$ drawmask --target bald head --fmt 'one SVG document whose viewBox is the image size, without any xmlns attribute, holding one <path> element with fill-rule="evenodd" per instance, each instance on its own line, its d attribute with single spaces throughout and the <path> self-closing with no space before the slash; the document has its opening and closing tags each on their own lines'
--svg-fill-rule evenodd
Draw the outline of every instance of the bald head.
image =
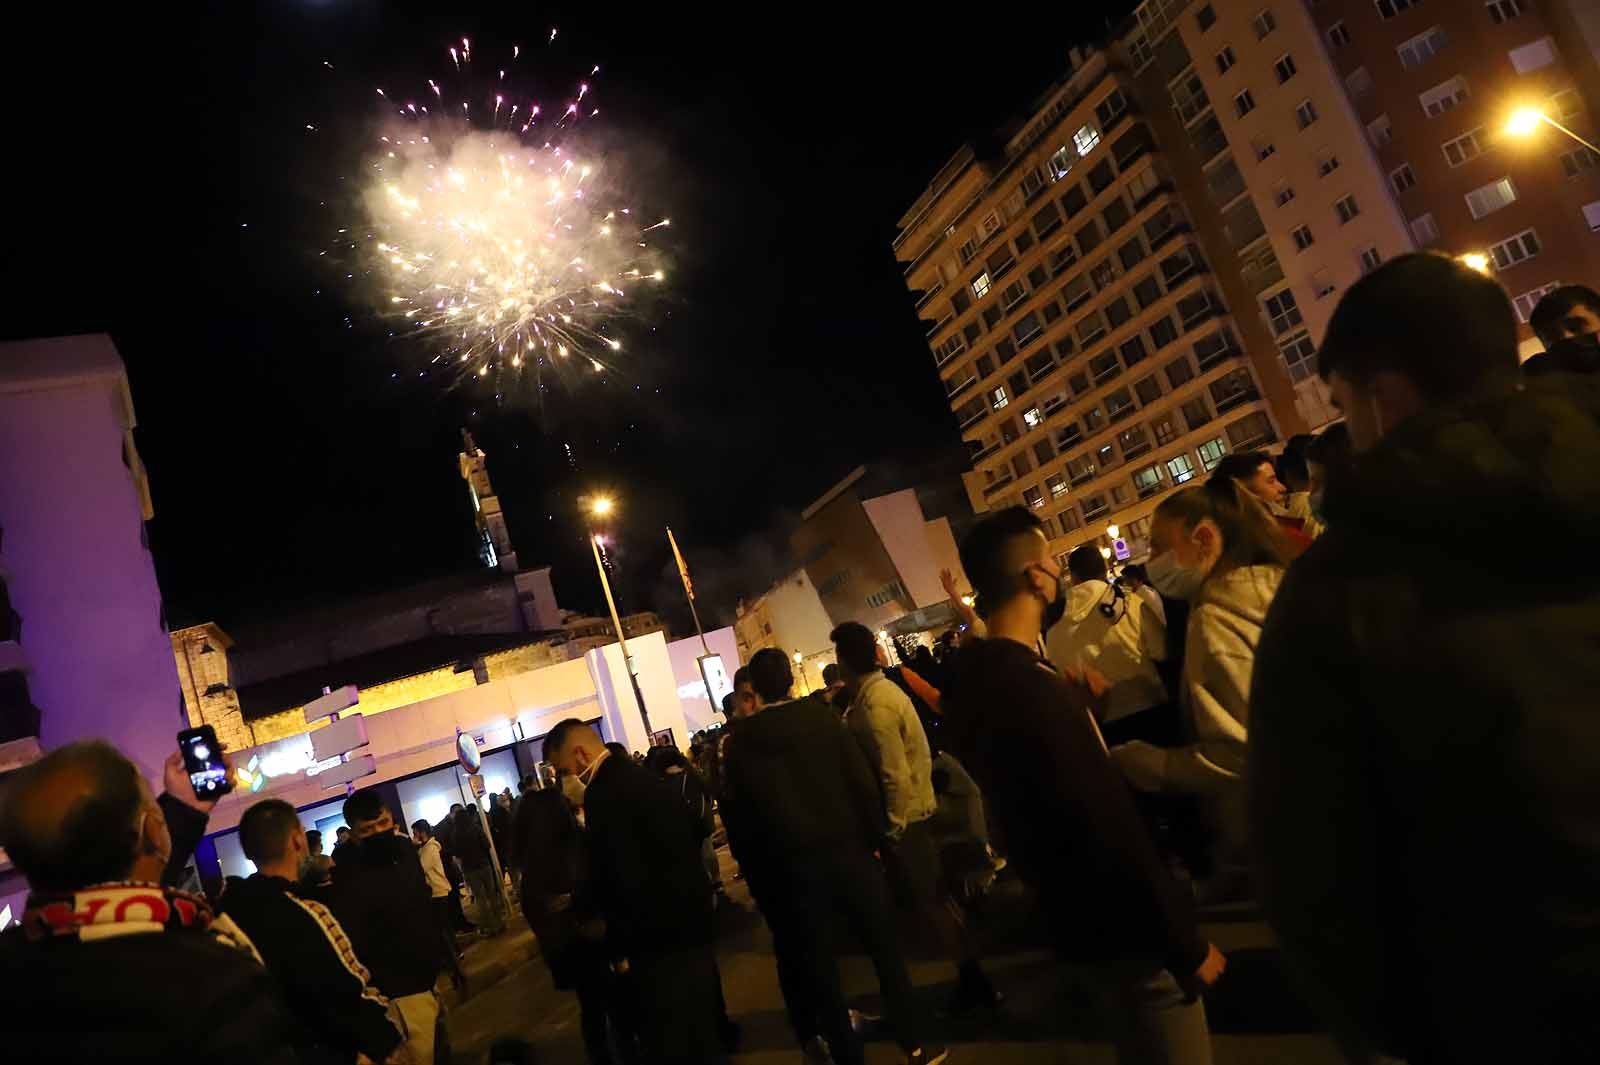
<svg viewBox="0 0 1600 1065">
<path fill-rule="evenodd" d="M 606 744 L 591 726 L 575 718 L 569 718 L 557 724 L 546 737 L 543 747 L 544 760 L 556 768 L 559 774 L 581 774 L 606 754 Z"/>
<path fill-rule="evenodd" d="M 136 862 L 151 849 L 166 846 L 165 825 L 151 799 L 148 787 L 133 763 L 104 741 L 86 741 L 63 746 L 11 776 L 0 799 L 0 841 L 15 864 L 25 873 L 34 891 L 63 893 L 101 882 L 131 878 Z M 159 834 L 146 824 L 150 811 L 160 823 Z"/>
</svg>

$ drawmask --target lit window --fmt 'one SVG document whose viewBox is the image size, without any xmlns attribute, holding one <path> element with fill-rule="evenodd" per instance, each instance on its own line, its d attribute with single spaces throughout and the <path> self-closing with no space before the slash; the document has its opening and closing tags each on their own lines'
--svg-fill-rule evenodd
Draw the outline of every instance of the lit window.
<svg viewBox="0 0 1600 1065">
<path fill-rule="evenodd" d="M 1432 213 L 1426 213 L 1411 220 L 1409 226 L 1414 239 L 1419 246 L 1427 246 L 1437 241 L 1441 235 Z"/>
<path fill-rule="evenodd" d="M 1194 478 L 1197 473 L 1192 459 L 1185 453 L 1168 460 L 1166 465 L 1169 476 L 1174 484 L 1182 484 Z"/>
<path fill-rule="evenodd" d="M 1326 31 L 1326 35 L 1330 48 L 1335 50 L 1349 45 L 1353 41 L 1344 21 L 1338 21 Z"/>
<path fill-rule="evenodd" d="M 1236 60 L 1235 55 L 1231 47 L 1226 46 L 1216 54 L 1215 60 L 1219 74 L 1225 73 L 1236 64 Z"/>
<path fill-rule="evenodd" d="M 1335 207 L 1341 225 L 1348 223 L 1360 215 L 1360 209 L 1354 195 L 1347 195 L 1336 201 Z"/>
<path fill-rule="evenodd" d="M 1309 227 L 1302 225 L 1291 230 L 1291 235 L 1297 250 L 1302 252 L 1314 245 L 1314 237 Z"/>
<path fill-rule="evenodd" d="M 1074 144 L 1080 156 L 1085 156 L 1097 146 L 1100 140 L 1099 131 L 1091 124 L 1085 124 L 1073 135 Z"/>
<path fill-rule="evenodd" d="M 998 410 L 1006 407 L 1009 403 L 1009 399 L 1005 386 L 999 386 L 992 390 L 990 394 L 990 405 L 993 410 Z"/>
<path fill-rule="evenodd" d="M 1270 9 L 1263 9 L 1252 21 L 1252 26 L 1258 39 L 1263 39 L 1276 29 L 1275 19 Z"/>
<path fill-rule="evenodd" d="M 1255 103 L 1250 90 L 1244 90 L 1235 95 L 1234 102 L 1237 115 L 1242 117 L 1255 109 Z"/>
<path fill-rule="evenodd" d="M 1299 128 L 1303 130 L 1316 122 L 1319 116 L 1313 101 L 1308 98 L 1300 103 L 1296 109 L 1296 117 Z"/>
<path fill-rule="evenodd" d="M 1512 50 L 1507 54 L 1518 75 L 1524 75 L 1553 64 L 1557 57 L 1552 37 L 1545 37 Z"/>
<path fill-rule="evenodd" d="M 1415 186 L 1416 180 L 1409 164 L 1404 164 L 1389 173 L 1389 179 L 1392 187 L 1396 194 L 1404 193 Z"/>
<path fill-rule="evenodd" d="M 1528 229 L 1490 247 L 1489 253 L 1497 270 L 1502 270 L 1530 259 L 1540 253 L 1541 247 L 1535 230 Z"/>
<path fill-rule="evenodd" d="M 1023 412 L 1023 421 L 1029 429 L 1036 428 L 1043 423 L 1043 417 L 1038 407 L 1034 406 Z"/>
<path fill-rule="evenodd" d="M 1219 437 L 1200 445 L 1197 452 L 1204 468 L 1208 472 L 1212 471 L 1215 467 L 1227 453 L 1225 440 Z"/>
<path fill-rule="evenodd" d="M 1276 61 L 1274 69 L 1278 82 L 1282 84 L 1293 78 L 1297 72 L 1297 68 L 1291 55 L 1285 54 Z"/>
<path fill-rule="evenodd" d="M 971 287 L 975 297 L 982 298 L 987 295 L 991 287 L 990 275 L 986 272 L 982 272 L 971 283 Z"/>
<path fill-rule="evenodd" d="M 1043 500 L 1042 495 L 1038 487 L 1031 486 L 1023 490 L 1023 499 L 1026 505 L 1031 508 L 1038 508 L 1043 506 Z"/>
<path fill-rule="evenodd" d="M 1054 153 L 1046 163 L 1046 167 L 1053 181 L 1058 181 L 1068 173 L 1077 159 L 1071 147 L 1063 146 Z"/>
<path fill-rule="evenodd" d="M 1504 177 L 1469 192 L 1465 198 L 1473 219 L 1480 219 L 1505 207 L 1517 199 L 1517 193 L 1509 177 Z"/>
<path fill-rule="evenodd" d="M 1403 68 L 1412 69 L 1422 65 L 1442 51 L 1447 41 L 1445 32 L 1441 27 L 1436 25 L 1402 43 L 1396 50 Z M 1513 63 L 1515 64 L 1515 53 L 1513 53 Z M 1527 72 L 1519 68 L 1519 73 Z"/>
</svg>

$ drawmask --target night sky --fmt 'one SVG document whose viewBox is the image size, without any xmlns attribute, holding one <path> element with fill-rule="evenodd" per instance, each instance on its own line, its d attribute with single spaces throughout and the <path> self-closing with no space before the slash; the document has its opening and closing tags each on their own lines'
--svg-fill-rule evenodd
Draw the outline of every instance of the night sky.
<svg viewBox="0 0 1600 1065">
<path fill-rule="evenodd" d="M 182 16 L 146 4 L 118 17 L 12 27 L 22 64 L 11 72 L 6 338 L 107 330 L 127 362 L 157 511 L 149 535 L 172 626 L 213 618 L 225 625 L 469 568 L 475 563 L 469 503 L 455 466 L 464 425 L 486 450 L 522 564 L 550 561 L 563 606 L 600 610 L 576 500 L 593 489 L 612 490 L 624 508 L 614 528 L 621 608 L 678 609 L 662 526 L 676 529 L 712 617 L 730 621 L 735 594 L 758 594 L 776 571 L 788 521 L 859 462 L 912 464 L 960 442 L 890 246 L 897 220 L 959 143 L 1017 113 L 1064 68 L 1069 45 L 1096 36 L 1126 2 L 982 10 L 956 25 L 924 4 L 904 11 L 923 26 L 873 24 L 868 5 L 771 7 L 679 16 L 693 5 L 664 5 L 640 17 L 623 5 L 508 6 L 506 14 L 438 17 L 401 4 L 330 3 L 220 4 Z M 415 92 L 450 66 L 445 47 L 465 33 L 479 59 L 518 42 L 535 58 L 552 25 L 561 33 L 538 67 L 561 84 L 601 63 L 592 94 L 612 165 L 622 158 L 636 172 L 645 209 L 669 217 L 666 293 L 630 331 L 618 372 L 532 396 L 415 380 L 419 349 L 396 339 L 324 256 L 338 228 L 361 226 L 351 190 L 374 140 L 378 84 Z"/>
</svg>

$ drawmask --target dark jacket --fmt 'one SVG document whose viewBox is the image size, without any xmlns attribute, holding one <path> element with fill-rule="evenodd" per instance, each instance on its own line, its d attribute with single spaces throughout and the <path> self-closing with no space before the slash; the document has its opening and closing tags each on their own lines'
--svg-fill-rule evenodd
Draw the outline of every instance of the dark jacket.
<svg viewBox="0 0 1600 1065">
<path fill-rule="evenodd" d="M 1032 650 L 1009 639 L 978 639 L 961 648 L 951 662 L 942 699 L 945 743 L 981 786 L 985 803 L 1005 842 L 1012 865 L 1039 891 L 1041 908 L 1053 923 L 1059 951 L 1077 960 L 1145 959 L 1163 963 L 1181 982 L 1190 979 L 1206 955 L 1207 944 L 1197 931 L 1191 900 L 1163 864 L 1137 812 L 1126 783 L 1105 752 L 1087 711 L 1067 683 Z"/>
<path fill-rule="evenodd" d="M 512 833 L 518 852 L 535 857 L 522 872 L 520 902 L 557 989 L 575 988 L 585 963 L 584 953 L 601 948 L 599 943 L 584 938 L 583 927 L 597 916 L 591 885 L 587 838 L 558 789 L 550 788 L 526 794 L 518 804 Z M 564 896 L 570 900 L 563 908 L 553 908 L 551 904 Z"/>
<path fill-rule="evenodd" d="M 382 833 L 353 842 L 341 862 L 335 865 L 331 907 L 371 975 L 371 982 L 386 996 L 394 998 L 430 990 L 445 963 L 443 938 L 437 933 L 429 889 L 412 842 L 392 833 Z"/>
<path fill-rule="evenodd" d="M 302 1033 L 273 978 L 252 954 L 200 927 L 169 925 L 165 928 L 89 940 L 17 926 L 0 933 L 0 987 L 4 987 L 3 1056 L 6 1061 L 39 1065 L 78 1065 L 85 1062 L 231 1062 L 288 1065 L 301 1060 L 296 1050 Z"/>
<path fill-rule="evenodd" d="M 700 860 L 699 824 L 676 793 L 659 777 L 624 757 L 611 756 L 602 760 L 586 790 L 584 802 L 596 903 L 606 922 L 608 941 L 615 957 L 627 957 L 707 944 L 711 941 L 712 892 Z"/>
<path fill-rule="evenodd" d="M 876 777 L 858 741 L 846 729 L 835 710 L 823 699 L 809 697 L 765 708 L 732 724 L 723 755 L 725 791 L 721 807 L 731 851 L 756 891 L 791 878 L 788 869 L 792 864 L 814 860 L 816 855 L 848 848 L 867 854 L 879 845 L 887 830 L 883 800 Z"/>
<path fill-rule="evenodd" d="M 452 854 L 459 859 L 463 870 L 489 867 L 492 863 L 488 839 L 485 835 L 479 813 L 471 808 L 466 808 L 451 817 L 450 837 Z"/>
<path fill-rule="evenodd" d="M 298 896 L 288 880 L 256 874 L 229 887 L 222 909 L 251 939 L 308 1034 L 300 1054 L 305 1062 L 352 1062 L 358 1052 L 380 1062 L 402 1041 L 402 1034 L 388 1018 L 388 1001 L 371 984 L 370 974 L 355 953 L 346 931 L 323 904 Z"/>
<path fill-rule="evenodd" d="M 1414 1062 L 1592 1061 L 1600 1040 L 1600 572 L 1600 377 L 1543 377 L 1519 390 L 1507 387 L 1414 417 L 1359 458 L 1345 484 L 1329 486 L 1329 530 L 1288 572 L 1261 635 L 1253 680 L 1247 783 L 1269 916 L 1328 1021 L 1354 1050 L 1377 1046 Z"/>
</svg>

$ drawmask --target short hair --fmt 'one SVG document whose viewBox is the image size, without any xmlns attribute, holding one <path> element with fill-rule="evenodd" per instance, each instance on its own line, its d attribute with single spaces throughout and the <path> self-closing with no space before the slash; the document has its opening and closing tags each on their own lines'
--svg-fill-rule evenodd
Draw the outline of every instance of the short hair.
<svg viewBox="0 0 1600 1065">
<path fill-rule="evenodd" d="M 519 793 L 524 793 L 535 789 L 535 781 L 533 775 L 524 775 L 519 782 Z"/>
<path fill-rule="evenodd" d="M 1306 453 L 1315 438 L 1310 434 L 1297 434 L 1289 439 L 1275 463 L 1275 467 L 1279 480 L 1288 485 L 1301 484 L 1309 479 L 1309 472 L 1307 468 Z"/>
<path fill-rule="evenodd" d="M 1033 556 L 1034 545 L 1044 536 L 1042 524 L 1030 511 L 1020 506 L 1011 506 L 977 522 L 962 541 L 959 554 L 962 567 L 973 587 L 976 599 L 975 608 L 980 617 L 986 617 L 1023 588 L 1020 570 Z"/>
<path fill-rule="evenodd" d="M 1308 463 L 1315 463 L 1330 471 L 1341 470 L 1349 464 L 1352 454 L 1352 446 L 1348 428 L 1345 422 L 1338 422 L 1328 427 L 1311 442 L 1306 451 L 1306 459 Z"/>
<path fill-rule="evenodd" d="M 1145 584 L 1150 583 L 1145 565 L 1142 563 L 1131 563 L 1124 566 L 1122 573 L 1123 577 L 1133 579 Z"/>
<path fill-rule="evenodd" d="M 386 808 L 381 795 L 375 789 L 367 788 L 355 792 L 343 803 L 343 815 L 347 823 L 352 826 L 376 821 L 383 816 Z"/>
<path fill-rule="evenodd" d="M 577 718 L 567 718 L 556 724 L 545 737 L 542 747 L 542 757 L 545 762 L 552 763 L 568 743 L 576 731 L 587 726 L 584 722 Z"/>
<path fill-rule="evenodd" d="M 824 665 L 822 672 L 822 677 L 824 686 L 831 686 L 840 681 L 840 670 L 837 663 L 829 663 Z"/>
<path fill-rule="evenodd" d="M 1273 466 L 1273 459 L 1266 452 L 1250 450 L 1229 453 L 1223 456 L 1213 469 L 1211 476 L 1212 480 L 1227 479 L 1247 481 L 1255 477 L 1262 465 Z"/>
<path fill-rule="evenodd" d="M 351 833 L 353 831 L 347 826 L 339 826 L 336 831 L 336 838 L 338 835 Z"/>
<path fill-rule="evenodd" d="M 843 623 L 834 628 L 830 634 L 830 639 L 835 645 L 838 661 L 858 676 L 864 676 L 880 668 L 877 661 L 877 644 L 873 633 L 863 624 L 852 621 Z"/>
<path fill-rule="evenodd" d="M 1087 543 L 1078 546 L 1071 551 L 1067 559 L 1067 570 L 1075 582 L 1091 580 L 1106 580 L 1108 573 L 1107 562 L 1097 546 Z"/>
<path fill-rule="evenodd" d="M 758 696 L 767 702 L 774 702 L 788 695 L 793 685 L 794 680 L 788 657 L 783 651 L 775 648 L 762 648 L 753 655 L 748 666 L 750 683 Z"/>
<path fill-rule="evenodd" d="M 1469 393 L 1493 376 L 1514 374 L 1518 366 L 1517 321 L 1507 294 L 1498 282 L 1446 255 L 1421 251 L 1393 258 L 1347 289 L 1329 321 L 1318 356 L 1318 371 L 1325 380 L 1336 373 L 1358 384 L 1368 384 L 1379 371 L 1391 371 L 1405 377 L 1425 398 L 1442 399 Z"/>
<path fill-rule="evenodd" d="M 617 741 L 612 741 L 604 744 L 605 749 L 613 755 L 625 759 L 629 759 L 633 757 L 625 745 Z"/>
<path fill-rule="evenodd" d="M 732 682 L 736 690 L 741 684 L 751 684 L 751 674 L 749 666 L 745 665 L 738 668 L 734 673 Z"/>
<path fill-rule="evenodd" d="M 136 766 L 106 741 L 94 740 L 66 744 L 10 775 L 0 801 L 0 846 L 4 846 L 12 862 L 25 874 L 34 892 L 68 892 L 100 882 L 126 879 L 138 855 L 140 812 L 146 800 Z M 65 809 L 53 808 L 44 797 L 48 790 L 61 784 L 73 787 Z"/>
<path fill-rule="evenodd" d="M 1586 308 L 1600 316 L 1600 294 L 1593 289 L 1579 284 L 1567 284 L 1554 289 L 1541 298 L 1529 316 L 1529 326 L 1542 337 L 1558 327 L 1562 318 L 1575 308 L 1580 307 Z"/>
<path fill-rule="evenodd" d="M 317 829 L 311 829 L 306 831 L 306 835 L 309 846 L 313 847 L 321 845 L 323 835 L 321 831 Z"/>
<path fill-rule="evenodd" d="M 724 695 L 722 702 L 722 710 L 723 714 L 731 719 L 734 715 L 734 701 L 737 697 L 735 692 L 730 692 Z"/>
<path fill-rule="evenodd" d="M 430 838 L 433 834 L 432 825 L 425 819 L 419 819 L 411 824 L 412 831 L 420 834 Z"/>
<path fill-rule="evenodd" d="M 294 832 L 300 825 L 298 816 L 292 804 L 280 799 L 265 799 L 249 807 L 241 817 L 238 828 L 239 844 L 246 857 L 258 866 L 282 859 Z"/>
</svg>

